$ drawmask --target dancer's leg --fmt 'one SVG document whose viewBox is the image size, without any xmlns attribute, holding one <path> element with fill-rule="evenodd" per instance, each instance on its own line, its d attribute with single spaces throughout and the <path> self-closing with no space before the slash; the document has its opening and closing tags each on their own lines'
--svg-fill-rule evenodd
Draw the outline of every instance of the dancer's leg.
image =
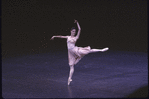
<svg viewBox="0 0 149 99">
<path fill-rule="evenodd" d="M 88 47 L 84 47 L 84 48 L 91 49 L 90 46 L 86 46 Z"/>
<path fill-rule="evenodd" d="M 75 62 L 76 65 L 80 60 L 81 58 L 82 57 L 78 57 Z"/>
<path fill-rule="evenodd" d="M 68 81 L 68 86 L 72 80 L 72 76 L 74 72 L 74 65 L 70 65 L 70 71 Z"/>
<path fill-rule="evenodd" d="M 102 52 L 106 51 L 110 48 L 105 48 L 103 49 L 93 49 L 89 50 L 92 52 L 90 53 L 95 52 L 100 52 L 98 51 Z"/>
</svg>

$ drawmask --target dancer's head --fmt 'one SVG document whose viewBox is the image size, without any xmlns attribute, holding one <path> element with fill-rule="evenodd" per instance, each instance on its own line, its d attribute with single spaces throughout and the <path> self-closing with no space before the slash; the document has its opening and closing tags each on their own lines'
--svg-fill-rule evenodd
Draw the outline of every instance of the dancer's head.
<svg viewBox="0 0 149 99">
<path fill-rule="evenodd" d="M 75 27 L 72 27 L 70 31 L 71 32 L 71 36 L 75 36 L 76 32 L 76 31 Z"/>
</svg>

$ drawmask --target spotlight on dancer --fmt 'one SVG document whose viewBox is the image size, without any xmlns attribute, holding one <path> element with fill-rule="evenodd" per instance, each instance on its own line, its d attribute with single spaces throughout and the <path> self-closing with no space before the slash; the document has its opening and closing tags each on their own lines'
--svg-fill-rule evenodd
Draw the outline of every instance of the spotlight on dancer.
<svg viewBox="0 0 149 99">
<path fill-rule="evenodd" d="M 53 40 L 54 40 L 55 37 L 59 38 L 63 38 L 67 39 L 68 56 L 69 61 L 70 71 L 68 81 L 68 86 L 72 80 L 72 76 L 74 72 L 74 65 L 76 65 L 81 59 L 82 58 L 86 55 L 90 53 L 99 52 L 104 52 L 108 50 L 109 49 L 108 47 L 101 49 L 91 49 L 91 47 L 89 46 L 85 47 L 81 47 L 75 46 L 76 41 L 78 40 L 81 32 L 81 29 L 78 21 L 76 20 L 74 20 L 74 23 L 76 23 L 78 27 L 78 31 L 76 36 L 76 30 L 73 26 L 70 31 L 71 35 L 69 36 L 60 36 L 62 35 L 54 36 L 50 39 Z"/>
</svg>

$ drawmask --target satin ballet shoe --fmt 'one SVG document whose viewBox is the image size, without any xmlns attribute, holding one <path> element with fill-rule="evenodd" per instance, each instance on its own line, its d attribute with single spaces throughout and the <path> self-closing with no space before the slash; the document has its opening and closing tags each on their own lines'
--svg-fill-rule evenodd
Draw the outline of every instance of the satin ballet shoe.
<svg viewBox="0 0 149 99">
<path fill-rule="evenodd" d="M 73 79 L 68 79 L 68 86 L 72 80 Z"/>
<path fill-rule="evenodd" d="M 103 51 L 102 52 L 109 50 L 109 48 L 105 48 L 101 50 Z"/>
</svg>

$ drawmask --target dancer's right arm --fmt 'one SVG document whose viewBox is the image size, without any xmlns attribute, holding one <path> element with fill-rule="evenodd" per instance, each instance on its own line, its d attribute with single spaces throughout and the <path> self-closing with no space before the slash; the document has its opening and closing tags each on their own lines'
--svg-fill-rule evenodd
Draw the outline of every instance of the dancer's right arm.
<svg viewBox="0 0 149 99">
<path fill-rule="evenodd" d="M 53 40 L 55 37 L 60 38 L 68 38 L 68 36 L 64 36 L 58 35 L 59 36 L 54 36 L 50 39 Z"/>
</svg>

